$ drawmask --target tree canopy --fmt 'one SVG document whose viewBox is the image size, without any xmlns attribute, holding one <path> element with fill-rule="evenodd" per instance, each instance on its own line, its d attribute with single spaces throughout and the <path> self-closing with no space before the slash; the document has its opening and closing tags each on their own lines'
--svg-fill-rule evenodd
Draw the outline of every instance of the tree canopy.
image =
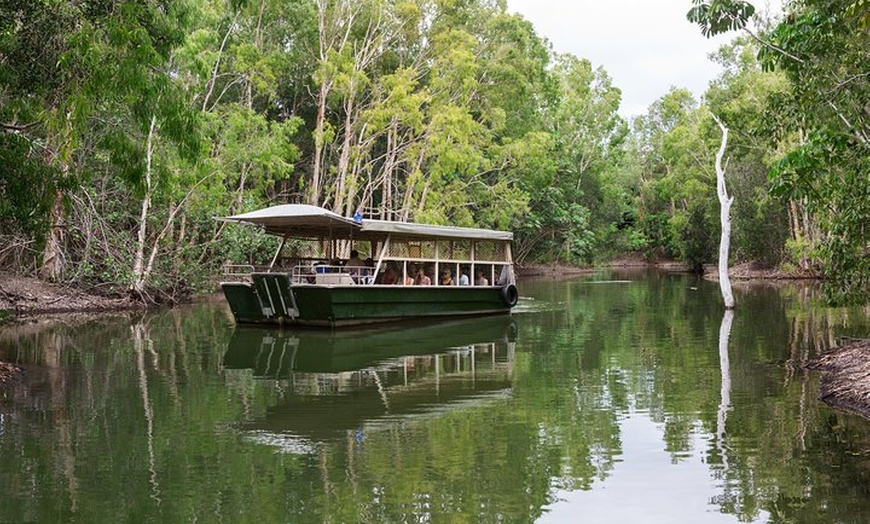
<svg viewBox="0 0 870 524">
<path fill-rule="evenodd" d="M 718 232 L 713 162 L 720 135 L 711 115 L 717 115 L 730 130 L 728 184 L 734 195 L 734 258 L 798 272 L 820 272 L 829 278 L 831 300 L 867 302 L 869 285 L 868 224 L 867 6 L 856 0 L 805 0 L 791 4 L 782 20 L 759 25 L 752 3 L 730 0 L 692 0 L 688 16 L 707 36 L 736 30 L 742 33 L 713 57 L 724 69 L 701 98 L 677 86 L 630 122 L 620 115 L 621 92 L 605 69 L 579 56 L 557 54 L 531 24 L 498 0 L 364 0 L 180 0 L 67 3 L 10 1 L 0 4 L 0 161 L 0 267 L 68 282 L 116 284 L 147 300 L 174 296 L 208 284 L 208 276 L 226 261 L 242 262 L 270 248 L 270 238 L 245 238 L 211 218 L 279 202 L 308 202 L 342 214 L 515 230 L 515 254 L 521 264 L 543 262 L 587 264 L 622 256 L 678 258 L 699 269 L 713 260 Z"/>
</svg>

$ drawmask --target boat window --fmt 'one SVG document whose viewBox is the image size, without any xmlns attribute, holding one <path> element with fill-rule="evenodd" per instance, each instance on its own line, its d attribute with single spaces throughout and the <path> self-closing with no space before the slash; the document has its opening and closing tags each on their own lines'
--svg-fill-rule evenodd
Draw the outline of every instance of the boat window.
<svg viewBox="0 0 870 524">
<path fill-rule="evenodd" d="M 474 258 L 477 261 L 491 261 L 498 262 L 506 260 L 506 252 L 505 243 L 492 241 L 475 241 Z"/>
<path fill-rule="evenodd" d="M 402 259 L 411 258 L 419 258 L 419 245 L 413 245 L 406 241 L 391 240 L 388 249 L 386 256 L 390 258 L 398 258 Z"/>
<path fill-rule="evenodd" d="M 281 254 L 283 258 L 304 259 L 313 258 L 318 259 L 327 257 L 326 249 L 327 243 L 318 240 L 296 239 L 291 239 L 287 241 Z"/>
<path fill-rule="evenodd" d="M 431 261 L 458 263 L 469 263 L 477 261 L 487 263 L 503 263 L 508 262 L 507 244 L 501 241 L 481 240 L 477 241 L 467 240 L 391 240 L 386 254 L 385 259 Z"/>
<path fill-rule="evenodd" d="M 427 259 L 434 259 L 438 258 L 437 254 L 436 245 L 436 241 L 419 241 L 420 249 L 420 258 Z"/>
<path fill-rule="evenodd" d="M 436 241 L 398 241 L 394 240 L 390 242 L 388 257 L 392 258 L 415 259 L 436 260 Z"/>
<path fill-rule="evenodd" d="M 446 257 L 442 255 L 442 258 L 447 258 L 452 260 L 471 261 L 471 241 L 453 241 L 451 242 L 445 242 L 445 243 L 449 249 L 449 253 Z"/>
</svg>

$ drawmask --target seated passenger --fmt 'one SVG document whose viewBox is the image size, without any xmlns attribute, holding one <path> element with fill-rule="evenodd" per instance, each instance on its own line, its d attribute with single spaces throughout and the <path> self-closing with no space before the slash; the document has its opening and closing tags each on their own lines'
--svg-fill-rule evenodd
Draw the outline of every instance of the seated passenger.
<svg viewBox="0 0 870 524">
<path fill-rule="evenodd" d="M 440 282 L 440 285 L 445 286 L 450 286 L 454 285 L 451 272 L 448 268 L 442 271 Z"/>
<path fill-rule="evenodd" d="M 421 267 L 417 269 L 415 280 L 415 285 L 427 285 L 427 286 L 432 284 L 430 277 L 425 274 L 424 269 Z"/>
<path fill-rule="evenodd" d="M 375 277 L 374 273 L 375 271 L 375 267 L 374 260 L 370 257 L 364 260 L 364 268 L 360 270 L 361 278 L 359 278 L 361 283 L 370 284 L 372 283 Z"/>
<path fill-rule="evenodd" d="M 361 267 L 365 265 L 365 262 L 359 258 L 359 254 L 357 250 L 353 249 L 350 253 L 350 257 L 344 265 L 347 267 Z"/>
<path fill-rule="evenodd" d="M 392 285 L 397 284 L 399 280 L 395 271 L 391 266 L 388 266 L 384 272 L 381 278 L 379 283 L 385 285 Z"/>
<path fill-rule="evenodd" d="M 369 272 L 362 269 L 365 265 L 365 262 L 359 258 L 359 252 L 354 248 L 350 253 L 350 258 L 344 262 L 340 261 L 333 265 L 342 265 L 350 274 L 355 282 L 356 283 L 363 283 L 363 277 Z"/>
<path fill-rule="evenodd" d="M 459 284 L 461 286 L 467 286 L 471 283 L 470 282 L 468 274 L 468 269 L 464 267 L 460 269 Z"/>
<path fill-rule="evenodd" d="M 474 286 L 489 286 L 489 281 L 483 274 L 482 270 L 477 269 L 475 273 L 475 277 Z"/>
</svg>

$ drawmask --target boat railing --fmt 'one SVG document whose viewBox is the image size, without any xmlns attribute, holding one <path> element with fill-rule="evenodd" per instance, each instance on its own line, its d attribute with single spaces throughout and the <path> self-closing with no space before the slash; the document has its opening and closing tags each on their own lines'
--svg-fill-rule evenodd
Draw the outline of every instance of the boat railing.
<svg viewBox="0 0 870 524">
<path fill-rule="evenodd" d="M 251 274 L 256 271 L 256 267 L 254 265 L 246 264 L 224 264 L 222 268 L 223 277 L 223 281 L 228 282 L 251 282 Z"/>
<path fill-rule="evenodd" d="M 370 267 L 364 267 L 337 265 L 316 264 L 302 264 L 294 266 L 290 272 L 291 282 L 297 284 L 336 285 L 368 285 L 373 283 L 374 275 L 374 269 Z"/>
</svg>

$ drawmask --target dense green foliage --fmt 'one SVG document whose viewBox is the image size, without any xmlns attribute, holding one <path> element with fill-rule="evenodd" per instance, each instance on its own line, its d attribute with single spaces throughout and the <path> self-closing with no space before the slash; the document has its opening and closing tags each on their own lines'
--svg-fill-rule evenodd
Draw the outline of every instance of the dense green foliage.
<svg viewBox="0 0 870 524">
<path fill-rule="evenodd" d="M 694 1 L 689 15 L 707 35 L 742 28 L 751 39 L 738 38 L 715 57 L 725 68 L 701 100 L 676 87 L 630 123 L 618 114 L 621 94 L 605 70 L 580 57 L 556 54 L 526 19 L 508 12 L 503 0 L 315 0 L 129 0 L 76 3 L 12 1 L 0 5 L 0 248 L 0 267 L 55 280 L 118 284 L 142 298 L 155 298 L 154 291 L 183 292 L 204 283 L 225 261 L 242 262 L 273 245 L 263 238 L 245 242 L 212 218 L 277 202 L 307 202 L 344 214 L 515 230 L 518 261 L 584 264 L 625 255 L 678 258 L 698 268 L 714 260 L 719 229 L 713 160 L 721 136 L 711 113 L 731 128 L 727 184 L 735 199 L 733 252 L 736 260 L 822 272 L 830 278 L 833 300 L 866 301 L 870 287 L 868 260 L 867 77 L 868 39 L 863 1 L 809 0 L 793 3 L 786 18 L 756 34 L 746 29 L 755 8 L 744 1 Z"/>
<path fill-rule="evenodd" d="M 864 0 L 800 0 L 789 5 L 787 16 L 758 36 L 746 30 L 761 46 L 757 54 L 765 69 L 782 73 L 789 82 L 764 104 L 766 122 L 757 128 L 774 140 L 765 147 L 774 161 L 770 175 L 772 193 L 791 204 L 792 245 L 798 250 L 797 257 L 816 260 L 829 280 L 828 299 L 834 302 L 867 302 L 870 298 L 870 233 L 866 226 L 870 217 L 870 118 L 866 106 L 870 93 L 870 72 L 867 67 L 870 54 L 870 34 L 867 30 L 868 10 Z M 695 1 L 688 18 L 698 23 L 707 35 L 745 27 L 754 9 L 748 3 L 730 0 Z M 746 130 L 754 125 L 741 122 Z"/>
</svg>

